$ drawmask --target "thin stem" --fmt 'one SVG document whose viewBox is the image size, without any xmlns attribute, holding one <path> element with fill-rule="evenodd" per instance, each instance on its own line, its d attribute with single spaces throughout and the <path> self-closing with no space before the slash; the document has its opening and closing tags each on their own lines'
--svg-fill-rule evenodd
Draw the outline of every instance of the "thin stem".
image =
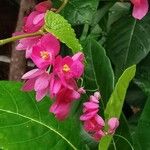
<svg viewBox="0 0 150 150">
<path fill-rule="evenodd" d="M 57 9 L 56 13 L 59 13 L 67 4 L 69 0 L 64 0 L 61 6 Z"/>
<path fill-rule="evenodd" d="M 131 143 L 129 142 L 131 141 L 129 141 L 124 137 L 118 134 L 113 135 L 123 139 L 124 140 L 128 143 L 132 150 L 135 150 Z"/>
<path fill-rule="evenodd" d="M 0 45 L 3 45 L 8 43 L 11 42 L 21 39 L 25 38 L 30 37 L 36 36 L 44 34 L 45 33 L 41 30 L 38 31 L 34 33 L 26 34 L 16 36 L 9 38 L 1 40 L 0 41 Z"/>
<path fill-rule="evenodd" d="M 113 147 L 114 145 L 114 150 L 117 150 L 115 142 L 113 138 L 112 137 Z"/>
</svg>

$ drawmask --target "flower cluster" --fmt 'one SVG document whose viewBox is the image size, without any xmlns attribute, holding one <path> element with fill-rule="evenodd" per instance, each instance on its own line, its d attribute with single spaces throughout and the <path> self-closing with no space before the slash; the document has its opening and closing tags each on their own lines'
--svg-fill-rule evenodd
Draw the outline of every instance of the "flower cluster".
<svg viewBox="0 0 150 150">
<path fill-rule="evenodd" d="M 47 10 L 52 8 L 52 3 L 49 1 L 45 1 L 40 3 L 35 6 L 35 10 L 28 15 L 30 16 L 24 17 L 24 24 L 22 28 L 22 31 L 20 32 L 15 33 L 14 35 L 18 35 L 30 33 L 33 33 L 40 30 L 43 27 L 44 23 L 44 17 Z M 42 36 L 37 36 L 33 37 L 22 39 L 19 41 L 19 43 L 16 48 L 18 50 L 26 50 L 26 58 L 30 58 L 30 56 L 32 52 L 33 46 L 38 45 L 36 44 L 40 41 L 41 37 Z M 53 39 L 53 37 L 56 42 L 55 37 L 54 38 L 51 34 L 51 39 Z M 51 42 L 53 42 L 52 40 Z"/>
<path fill-rule="evenodd" d="M 53 104 L 51 106 L 49 111 L 53 113 L 59 120 L 65 119 L 68 115 L 70 111 L 72 103 L 80 98 L 81 94 L 85 93 L 84 87 L 79 87 L 76 80 L 80 79 L 83 74 L 84 70 L 84 55 L 81 51 L 77 53 L 72 56 L 68 56 L 62 57 L 60 54 L 60 49 L 61 49 L 59 40 L 55 36 L 50 33 L 45 33 L 42 35 L 37 35 L 39 36 L 25 38 L 20 40 L 16 48 L 18 50 L 26 50 L 26 57 L 32 60 L 36 67 L 36 68 L 24 74 L 21 78 L 25 80 L 25 83 L 21 90 L 25 91 L 29 91 L 34 90 L 36 93 L 36 100 L 41 101 L 44 97 L 48 95 L 53 100 Z M 97 91 L 94 96 L 90 96 L 90 101 L 84 103 L 84 111 L 83 109 L 84 114 L 80 118 L 80 120 L 84 121 L 84 129 L 92 135 L 97 141 L 107 134 L 114 134 L 115 131 L 119 124 L 118 118 L 111 118 L 108 122 L 108 130 L 104 132 L 105 123 L 103 119 L 98 115 L 100 94 Z M 14 34 L 19 34 L 34 33 L 42 29 L 44 22 L 44 18 L 46 11 L 52 7 L 51 3 L 47 1 L 37 4 L 35 10 L 28 16 L 24 18 L 24 24 L 22 32 Z"/>
<path fill-rule="evenodd" d="M 17 50 L 26 50 L 26 58 L 31 59 L 37 68 L 30 71 L 23 75 L 22 79 L 27 80 L 22 88 L 24 91 L 28 91 L 35 90 L 36 92 L 36 100 L 39 101 L 43 99 L 48 94 L 54 101 L 50 108 L 50 112 L 54 113 L 56 117 L 60 120 L 65 119 L 68 115 L 73 101 L 79 99 L 81 94 L 85 92 L 83 88 L 79 88 L 77 84 L 77 80 L 80 79 L 84 71 L 84 55 L 80 52 L 72 56 L 67 56 L 63 57 L 59 55 L 60 51 L 60 42 L 56 37 L 49 33 L 44 34 L 39 36 L 26 38 L 20 40 L 17 46 Z M 44 24 L 44 16 L 46 11 L 51 8 L 51 3 L 46 1 L 36 5 L 35 10 L 27 17 L 25 17 L 24 22 L 23 31 L 19 34 L 29 33 L 33 33 L 41 29 Z"/>
<path fill-rule="evenodd" d="M 108 120 L 107 124 L 108 128 L 106 132 L 106 130 L 104 130 L 105 125 L 105 121 L 103 119 L 99 114 L 98 116 L 99 108 L 99 104 L 100 94 L 99 92 L 95 92 L 94 95 L 91 95 L 89 101 L 84 103 L 83 106 L 84 106 L 83 111 L 83 115 L 81 115 L 80 120 L 83 121 L 84 121 L 84 130 L 91 134 L 91 135 L 94 139 L 98 141 L 103 137 L 106 135 L 110 134 L 111 135 L 115 133 L 115 131 L 119 125 L 119 123 L 118 119 L 114 117 Z"/>
</svg>

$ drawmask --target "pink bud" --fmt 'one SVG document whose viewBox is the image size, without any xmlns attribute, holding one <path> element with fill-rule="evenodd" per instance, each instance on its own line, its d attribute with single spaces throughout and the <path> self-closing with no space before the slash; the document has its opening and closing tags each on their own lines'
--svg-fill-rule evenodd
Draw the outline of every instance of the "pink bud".
<svg viewBox="0 0 150 150">
<path fill-rule="evenodd" d="M 95 103 L 99 103 L 98 99 L 94 96 L 92 94 L 90 97 L 90 101 Z"/>
<path fill-rule="evenodd" d="M 85 94 L 86 92 L 84 88 L 82 87 L 78 89 L 78 92 L 81 94 Z"/>
<path fill-rule="evenodd" d="M 113 134 L 118 127 L 119 126 L 119 122 L 118 118 L 112 117 L 114 118 L 112 118 L 108 120 L 108 124 L 109 128 L 108 133 Z"/>
<path fill-rule="evenodd" d="M 100 92 L 95 92 L 94 95 L 98 100 L 102 98 L 101 97 Z"/>
</svg>

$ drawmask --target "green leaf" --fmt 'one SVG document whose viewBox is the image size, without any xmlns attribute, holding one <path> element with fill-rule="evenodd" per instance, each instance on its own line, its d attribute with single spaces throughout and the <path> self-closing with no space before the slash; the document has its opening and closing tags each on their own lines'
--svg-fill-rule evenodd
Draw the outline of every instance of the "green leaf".
<svg viewBox="0 0 150 150">
<path fill-rule="evenodd" d="M 30 150 L 37 149 L 70 150 L 82 149 L 84 146 L 83 142 L 81 145 L 80 126 L 79 122 L 72 117 L 66 120 L 61 122 L 57 121 L 53 115 L 49 112 L 50 102 L 49 98 L 45 98 L 42 102 L 36 102 L 34 98 L 34 94 L 30 93 L 20 92 L 20 86 L 21 84 L 13 82 L 5 82 L 1 81 L 0 84 L 0 149 L 9 149 L 14 150 L 21 149 L 26 149 Z"/>
<path fill-rule="evenodd" d="M 69 2 L 64 9 L 62 13 L 65 18 L 73 25 L 84 24 L 90 24 L 92 18 L 94 14 L 95 13 L 99 3 L 99 0 L 83 0 L 85 1 L 81 0 L 69 0 Z"/>
<path fill-rule="evenodd" d="M 150 134 L 150 108 L 149 110 L 150 102 L 150 94 L 149 92 L 149 96 L 145 105 L 145 107 L 139 120 L 137 129 L 134 135 L 135 147 L 136 150 L 149 150 L 150 148 L 149 136 Z"/>
<path fill-rule="evenodd" d="M 45 18 L 45 22 L 46 22 L 44 27 L 46 31 L 50 32 L 51 33 L 58 38 L 61 42 L 65 43 L 68 47 L 72 49 L 73 53 L 75 53 L 81 50 L 82 50 L 82 46 L 81 45 L 76 37 L 75 33 L 73 29 L 70 24 L 69 24 L 67 20 L 65 20 L 62 16 L 51 11 L 48 11 Z"/>
<path fill-rule="evenodd" d="M 131 80 L 132 80 L 135 75 L 136 70 L 136 66 L 134 65 L 126 69 L 116 84 L 115 88 L 107 104 L 105 111 L 105 118 L 106 120 L 112 117 L 116 117 L 119 118 L 121 114 L 124 101 L 127 89 Z M 103 146 L 101 145 L 105 145 L 105 147 L 103 147 L 103 150 L 107 150 L 110 144 L 112 138 L 110 137 L 112 136 L 108 136 L 111 138 L 105 139 L 104 140 L 105 143 L 104 144 L 102 139 L 99 144 L 99 149 Z"/>
<path fill-rule="evenodd" d="M 122 110 L 122 108 L 125 98 L 126 92 L 130 82 L 133 78 L 135 75 L 136 70 L 136 66 L 134 65 L 126 69 L 119 79 L 117 83 L 116 84 L 115 88 L 107 104 L 105 111 L 105 119 L 108 119 L 112 117 L 116 117 L 119 118 L 121 114 Z"/>
<path fill-rule="evenodd" d="M 137 67 L 137 71 L 136 75 L 135 80 L 134 80 L 137 85 L 145 92 L 143 93 L 149 94 L 150 92 L 150 52 L 149 54 L 145 59 L 141 61 Z"/>
<path fill-rule="evenodd" d="M 126 68 L 134 64 L 136 64 L 138 63 L 149 53 L 150 49 L 150 42 L 149 38 L 150 26 L 149 27 L 150 21 L 150 15 L 149 15 L 143 19 L 144 20 L 139 21 L 130 16 L 125 16 L 120 19 L 114 23 L 110 32 L 109 32 L 107 41 L 106 46 L 107 51 L 109 56 L 114 64 L 116 68 L 116 73 L 118 78 Z"/>
<path fill-rule="evenodd" d="M 87 42 L 87 46 L 84 49 L 84 51 L 86 56 L 87 64 L 85 74 L 86 79 L 87 77 L 86 83 L 87 81 L 86 85 L 87 83 L 90 89 L 91 87 L 90 83 L 92 83 L 88 79 L 92 78 L 91 79 L 93 82 L 94 80 L 97 87 L 100 91 L 102 96 L 103 101 L 104 99 L 105 104 L 106 102 L 110 96 L 113 90 L 114 86 L 114 76 L 111 64 L 109 59 L 106 54 L 105 50 L 96 40 L 92 39 L 89 39 L 85 42 Z M 89 85 L 88 83 L 89 81 Z"/>
<path fill-rule="evenodd" d="M 99 150 L 108 150 L 109 145 L 111 140 L 112 140 L 112 136 L 106 135 L 108 136 L 104 136 L 100 141 L 99 148 Z"/>
<path fill-rule="evenodd" d="M 122 114 L 119 121 L 120 123 L 116 133 L 115 133 L 113 137 L 113 141 L 110 145 L 110 141 L 112 141 L 112 137 L 113 136 L 108 136 L 104 137 L 104 140 L 102 137 L 101 143 L 103 143 L 99 146 L 99 150 L 103 150 L 105 149 L 103 148 L 108 149 L 108 145 L 109 146 L 109 150 L 117 150 L 115 149 L 120 150 L 120 149 L 123 150 L 132 150 L 133 146 L 132 147 L 133 143 L 132 138 L 130 133 L 127 121 L 123 114 Z"/>
<path fill-rule="evenodd" d="M 130 6 L 131 8 L 130 3 L 126 3 L 119 2 L 115 3 L 113 7 L 108 11 L 110 11 L 109 14 L 108 24 L 107 27 L 108 25 L 108 30 L 109 30 L 112 24 L 122 17 L 128 14 L 131 14 L 130 8 Z"/>
<path fill-rule="evenodd" d="M 140 119 L 138 117 L 138 125 L 135 132 L 133 138 L 134 136 L 134 141 L 135 149 L 138 150 L 144 149 L 145 150 L 149 150 L 149 142 L 150 128 L 150 116 L 149 118 L 150 112 L 149 106 L 150 104 L 150 60 L 150 53 L 145 59 L 138 64 L 137 69 L 137 73 L 134 81 L 144 92 L 144 94 L 148 96 L 144 109 L 140 112 L 142 113 Z M 144 102 L 142 98 L 141 101 L 142 105 L 145 101 Z"/>
</svg>

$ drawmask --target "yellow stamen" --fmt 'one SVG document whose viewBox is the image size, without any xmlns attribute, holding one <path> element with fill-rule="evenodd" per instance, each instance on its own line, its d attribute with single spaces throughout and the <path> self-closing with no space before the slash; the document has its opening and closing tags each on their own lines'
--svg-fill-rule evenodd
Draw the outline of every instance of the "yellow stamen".
<svg viewBox="0 0 150 150">
<path fill-rule="evenodd" d="M 40 54 L 42 59 L 47 60 L 45 59 L 49 59 L 49 53 L 46 51 L 41 51 Z"/>
<path fill-rule="evenodd" d="M 70 68 L 66 63 L 63 67 L 63 71 L 65 72 L 69 72 L 70 70 Z"/>
</svg>

